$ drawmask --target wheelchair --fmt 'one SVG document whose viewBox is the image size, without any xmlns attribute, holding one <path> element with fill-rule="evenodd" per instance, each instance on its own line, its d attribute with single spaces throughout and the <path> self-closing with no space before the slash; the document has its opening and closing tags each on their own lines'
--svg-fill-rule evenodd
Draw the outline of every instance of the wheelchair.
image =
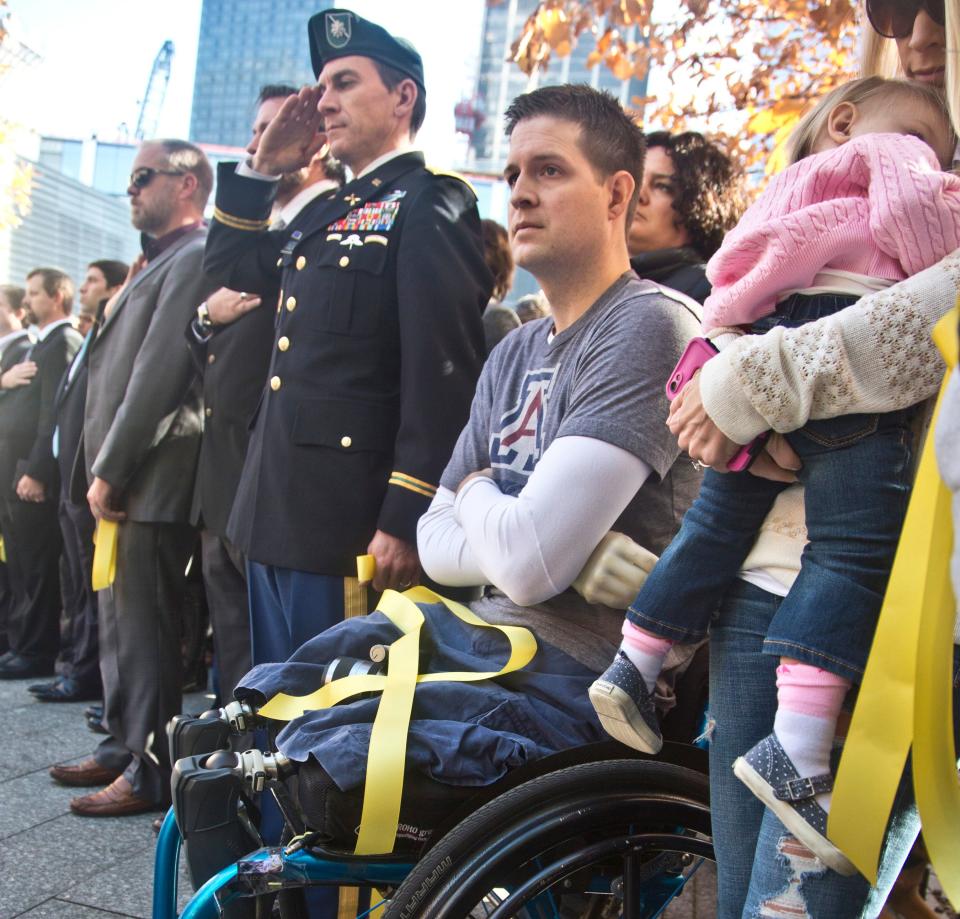
<svg viewBox="0 0 960 919">
<path fill-rule="evenodd" d="M 612 741 L 562 751 L 515 770 L 488 788 L 470 789 L 433 785 L 447 796 L 437 808 L 442 814 L 428 840 L 407 841 L 392 855 L 358 857 L 352 853 L 350 839 L 311 829 L 310 816 L 319 795 L 313 761 L 297 767 L 279 753 L 229 751 L 230 736 L 247 732 L 258 722 L 254 707 L 237 702 L 197 717 L 177 716 L 168 728 L 174 772 L 172 805 L 163 822 L 156 846 L 153 919 L 177 919 L 177 880 L 181 847 L 195 892 L 178 919 L 260 919 L 278 913 L 284 919 L 307 917 L 303 891 L 310 886 L 361 886 L 375 889 L 369 914 L 388 919 L 465 919 L 471 917 L 542 919 L 553 917 L 652 919 L 661 915 L 705 862 L 713 859 L 706 749 L 669 739 L 655 759 Z M 272 793 L 287 825 L 280 846 L 264 846 L 257 829 L 257 793 Z M 289 791 L 292 782 L 299 782 L 299 801 Z M 352 825 L 352 810 L 342 824 Z"/>
</svg>

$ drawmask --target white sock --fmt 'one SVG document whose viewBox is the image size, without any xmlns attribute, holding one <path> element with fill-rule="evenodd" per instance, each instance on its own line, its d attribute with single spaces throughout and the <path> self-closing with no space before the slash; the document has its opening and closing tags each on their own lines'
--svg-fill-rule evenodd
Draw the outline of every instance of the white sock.
<svg viewBox="0 0 960 919">
<path fill-rule="evenodd" d="M 642 649 L 625 639 L 621 644 L 620 649 L 639 671 L 649 692 L 653 693 L 657 680 L 662 669 L 664 660 L 672 643 L 665 642 L 666 646 L 662 649 Z"/>
<path fill-rule="evenodd" d="M 830 758 L 836 727 L 836 719 L 822 718 L 779 707 L 775 717 L 774 733 L 795 766 L 800 777 L 812 777 L 830 773 Z M 816 795 L 816 801 L 829 813 L 832 792 Z"/>
</svg>

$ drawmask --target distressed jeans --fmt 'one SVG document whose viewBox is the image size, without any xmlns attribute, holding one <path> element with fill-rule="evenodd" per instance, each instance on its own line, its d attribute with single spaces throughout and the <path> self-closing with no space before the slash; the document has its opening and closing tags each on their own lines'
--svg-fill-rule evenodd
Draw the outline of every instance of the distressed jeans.
<svg viewBox="0 0 960 919">
<path fill-rule="evenodd" d="M 869 919 L 879 914 L 918 833 L 919 823 L 907 769 L 897 793 L 883 848 L 877 885 L 871 886 L 863 876 L 843 877 L 828 869 L 791 835 L 777 818 L 732 774 L 732 762 L 772 731 L 776 705 L 775 671 L 777 658 L 763 652 L 764 639 L 782 601 L 778 597 L 740 580 L 727 594 L 718 611 L 711 633 L 710 684 L 710 713 L 713 726 L 710 750 L 710 774 L 713 834 L 718 868 L 718 919 L 752 919 L 756 917 L 807 916 L 813 919 Z M 954 713 L 960 703 L 956 680 L 954 686 Z M 955 672 L 960 656 L 954 648 Z M 957 718 L 953 729 L 958 744 Z"/>
</svg>

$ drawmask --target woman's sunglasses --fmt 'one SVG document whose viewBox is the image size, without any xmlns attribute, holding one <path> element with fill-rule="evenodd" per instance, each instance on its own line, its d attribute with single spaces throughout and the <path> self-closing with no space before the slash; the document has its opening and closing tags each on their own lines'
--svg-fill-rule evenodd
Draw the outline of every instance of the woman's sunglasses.
<svg viewBox="0 0 960 919">
<path fill-rule="evenodd" d="M 906 38 L 912 34 L 916 18 L 921 10 L 925 10 L 932 20 L 942 28 L 945 24 L 945 0 L 867 0 L 866 7 L 868 19 L 876 32 L 883 37 L 895 39 Z"/>
<path fill-rule="evenodd" d="M 148 186 L 156 175 L 160 175 L 179 176 L 185 174 L 181 171 L 157 169 L 150 167 L 140 167 L 132 172 L 129 178 L 129 185 L 138 189 L 142 189 Z"/>
</svg>

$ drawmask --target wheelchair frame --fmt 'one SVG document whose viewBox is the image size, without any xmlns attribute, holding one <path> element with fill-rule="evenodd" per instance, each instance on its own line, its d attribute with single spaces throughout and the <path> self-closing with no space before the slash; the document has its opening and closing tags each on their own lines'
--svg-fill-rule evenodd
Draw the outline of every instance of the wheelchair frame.
<svg viewBox="0 0 960 919">
<path fill-rule="evenodd" d="M 389 856 L 359 857 L 321 850 L 264 847 L 218 872 L 198 889 L 178 919 L 213 919 L 221 915 L 221 908 L 241 898 L 299 888 L 309 885 L 399 887 L 417 866 L 409 857 Z M 680 892 L 691 875 L 662 873 L 656 855 L 647 871 L 638 870 L 645 851 L 675 852 L 682 849 L 700 860 L 712 858 L 712 840 L 687 838 L 680 833 L 665 831 L 620 833 L 542 866 L 536 861 L 538 872 L 496 905 L 491 916 L 510 916 L 514 901 L 524 897 L 529 916 L 558 916 L 549 886 L 603 857 L 623 856 L 625 868 L 621 893 L 624 903 L 643 903 L 643 912 L 634 913 L 629 906 L 623 914 L 631 919 L 655 919 Z M 679 775 L 685 770 L 707 776 L 706 756 L 702 749 L 668 742 L 655 760 L 611 741 L 558 753 L 512 773 L 490 788 L 486 805 L 472 804 L 477 816 L 535 780 L 542 782 L 577 767 L 632 761 L 658 765 Z M 164 820 L 157 842 L 153 902 L 153 919 L 177 919 L 177 881 L 181 836 L 171 807 Z M 583 820 L 610 820 L 611 808 L 590 807 L 590 794 L 570 809 Z M 430 852 L 457 833 L 442 834 L 440 830 L 468 824 L 473 818 L 459 812 L 445 828 L 438 827 L 432 844 L 419 855 L 429 861 Z M 663 814 L 672 814 L 682 799 L 661 793 Z M 533 835 L 521 826 L 514 832 L 512 845 L 522 847 Z M 435 907 L 425 906 L 426 912 L 402 913 L 403 919 L 412 915 L 436 916 Z M 558 826 L 571 819 L 562 812 L 552 815 Z"/>
</svg>

